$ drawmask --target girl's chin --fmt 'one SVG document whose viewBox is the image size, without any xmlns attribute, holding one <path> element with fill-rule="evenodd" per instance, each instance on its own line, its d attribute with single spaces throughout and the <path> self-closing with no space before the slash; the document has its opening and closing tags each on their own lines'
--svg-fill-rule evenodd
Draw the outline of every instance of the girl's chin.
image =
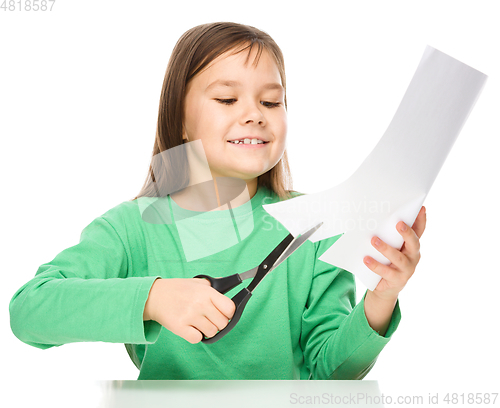
<svg viewBox="0 0 500 408">
<path fill-rule="evenodd" d="M 252 182 L 252 181 L 257 179 L 261 175 L 263 174 L 268 170 L 262 171 L 247 169 L 239 169 L 231 172 L 223 173 L 218 173 L 216 174 L 212 173 L 212 178 L 234 178 L 243 180 L 248 183 Z"/>
<path fill-rule="evenodd" d="M 231 167 L 230 169 L 226 168 L 218 168 L 219 171 L 212 169 L 212 175 L 215 175 L 217 177 L 230 177 L 242 179 L 248 182 L 250 180 L 255 179 L 266 172 L 272 168 L 268 168 L 268 161 L 259 163 L 255 160 L 249 160 L 247 164 L 244 160 L 234 160 L 229 163 Z"/>
</svg>

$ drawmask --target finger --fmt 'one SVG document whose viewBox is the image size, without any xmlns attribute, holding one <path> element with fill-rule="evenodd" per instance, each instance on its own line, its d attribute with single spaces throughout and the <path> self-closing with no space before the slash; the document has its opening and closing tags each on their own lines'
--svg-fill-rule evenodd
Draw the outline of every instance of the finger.
<svg viewBox="0 0 500 408">
<path fill-rule="evenodd" d="M 183 326 L 181 330 L 177 331 L 171 331 L 175 334 L 183 338 L 190 343 L 193 344 L 199 343 L 203 338 L 202 334 L 199 330 L 194 327 L 190 326 Z"/>
<path fill-rule="evenodd" d="M 227 326 L 229 322 L 229 318 L 227 317 L 220 311 L 215 307 L 214 306 L 207 310 L 205 316 L 218 330 L 219 331 L 223 329 Z"/>
<path fill-rule="evenodd" d="M 209 338 L 214 336 L 218 333 L 219 329 L 216 325 L 215 325 L 205 316 L 199 316 L 193 323 L 193 327 L 200 331 L 203 335 Z"/>
<path fill-rule="evenodd" d="M 404 253 L 397 249 L 389 245 L 376 236 L 374 236 L 371 241 L 372 245 L 394 265 L 398 269 L 402 271 L 409 271 L 411 267 L 411 263 L 409 258 Z"/>
<path fill-rule="evenodd" d="M 217 310 L 228 319 L 232 318 L 236 309 L 235 303 L 228 297 L 214 290 L 213 294 L 209 297 L 211 301 L 216 310 Z"/>
<path fill-rule="evenodd" d="M 363 260 L 366 266 L 375 273 L 380 276 L 384 279 L 390 282 L 396 281 L 398 277 L 398 271 L 389 265 L 385 265 L 379 262 L 373 258 L 369 256 L 365 256 Z"/>
<path fill-rule="evenodd" d="M 404 244 L 400 252 L 413 264 L 415 265 L 419 262 L 420 258 L 420 241 L 415 231 L 402 221 L 400 221 L 396 226 L 398 231 L 404 239 Z"/>
<path fill-rule="evenodd" d="M 416 218 L 412 228 L 419 239 L 421 237 L 425 229 L 426 225 L 427 218 L 426 215 L 426 207 L 422 206 L 419 213 Z"/>
<path fill-rule="evenodd" d="M 192 279 L 202 284 L 206 285 L 211 286 L 211 284 L 209 280 L 205 278 L 194 278 Z"/>
</svg>

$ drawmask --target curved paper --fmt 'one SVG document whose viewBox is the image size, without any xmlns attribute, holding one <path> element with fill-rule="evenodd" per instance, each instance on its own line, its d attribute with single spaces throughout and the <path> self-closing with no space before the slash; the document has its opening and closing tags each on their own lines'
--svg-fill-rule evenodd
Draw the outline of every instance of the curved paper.
<svg viewBox="0 0 500 408">
<path fill-rule="evenodd" d="M 418 67 L 400 104 L 386 132 L 370 154 L 350 178 L 336 187 L 314 194 L 300 196 L 287 201 L 263 206 L 266 211 L 280 222 L 295 236 L 302 230 L 315 222 L 324 221 L 324 225 L 310 238 L 313 242 L 340 234 L 344 234 L 318 259 L 354 273 L 370 290 L 374 290 L 381 278 L 363 264 L 363 257 L 369 255 L 388 266 L 389 261 L 371 246 L 370 239 L 376 235 L 393 247 L 401 248 L 404 240 L 394 227 L 400 220 L 412 225 L 434 181 L 484 86 L 488 76 L 427 45 Z"/>
</svg>

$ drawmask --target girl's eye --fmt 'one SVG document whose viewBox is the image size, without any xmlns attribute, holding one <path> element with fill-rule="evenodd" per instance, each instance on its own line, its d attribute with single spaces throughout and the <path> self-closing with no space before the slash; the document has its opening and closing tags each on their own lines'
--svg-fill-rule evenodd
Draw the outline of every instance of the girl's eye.
<svg viewBox="0 0 500 408">
<path fill-rule="evenodd" d="M 236 100 L 236 99 L 232 98 L 234 99 L 214 99 L 220 103 L 224 104 L 229 105 L 233 104 Z"/>
<path fill-rule="evenodd" d="M 280 103 L 277 103 L 264 101 L 260 103 L 269 108 L 274 108 L 280 106 Z"/>
<path fill-rule="evenodd" d="M 234 98 L 226 99 L 220 99 L 216 98 L 215 100 L 220 103 L 227 105 L 231 105 L 235 103 L 238 100 Z M 266 107 L 269 108 L 273 108 L 277 107 L 281 105 L 281 103 L 277 102 L 279 103 L 265 101 L 261 101 L 261 104 Z"/>
</svg>

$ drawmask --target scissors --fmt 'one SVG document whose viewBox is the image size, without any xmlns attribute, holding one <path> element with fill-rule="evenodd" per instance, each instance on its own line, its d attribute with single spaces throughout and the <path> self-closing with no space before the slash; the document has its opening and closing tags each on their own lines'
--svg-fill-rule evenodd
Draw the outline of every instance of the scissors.
<svg viewBox="0 0 500 408">
<path fill-rule="evenodd" d="M 219 340 L 232 330 L 239 320 L 247 303 L 258 284 L 262 281 L 264 277 L 278 266 L 302 245 L 324 222 L 321 222 L 294 238 L 291 233 L 281 241 L 269 255 L 264 260 L 260 265 L 240 274 L 234 274 L 226 277 L 216 278 L 206 275 L 198 275 L 193 278 L 203 278 L 208 280 L 213 288 L 223 294 L 234 288 L 247 279 L 254 278 L 248 286 L 236 294 L 231 300 L 235 303 L 236 307 L 234 314 L 226 327 L 218 332 L 214 337 L 207 338 L 203 335 L 201 342 L 208 344 L 214 343 Z"/>
</svg>

